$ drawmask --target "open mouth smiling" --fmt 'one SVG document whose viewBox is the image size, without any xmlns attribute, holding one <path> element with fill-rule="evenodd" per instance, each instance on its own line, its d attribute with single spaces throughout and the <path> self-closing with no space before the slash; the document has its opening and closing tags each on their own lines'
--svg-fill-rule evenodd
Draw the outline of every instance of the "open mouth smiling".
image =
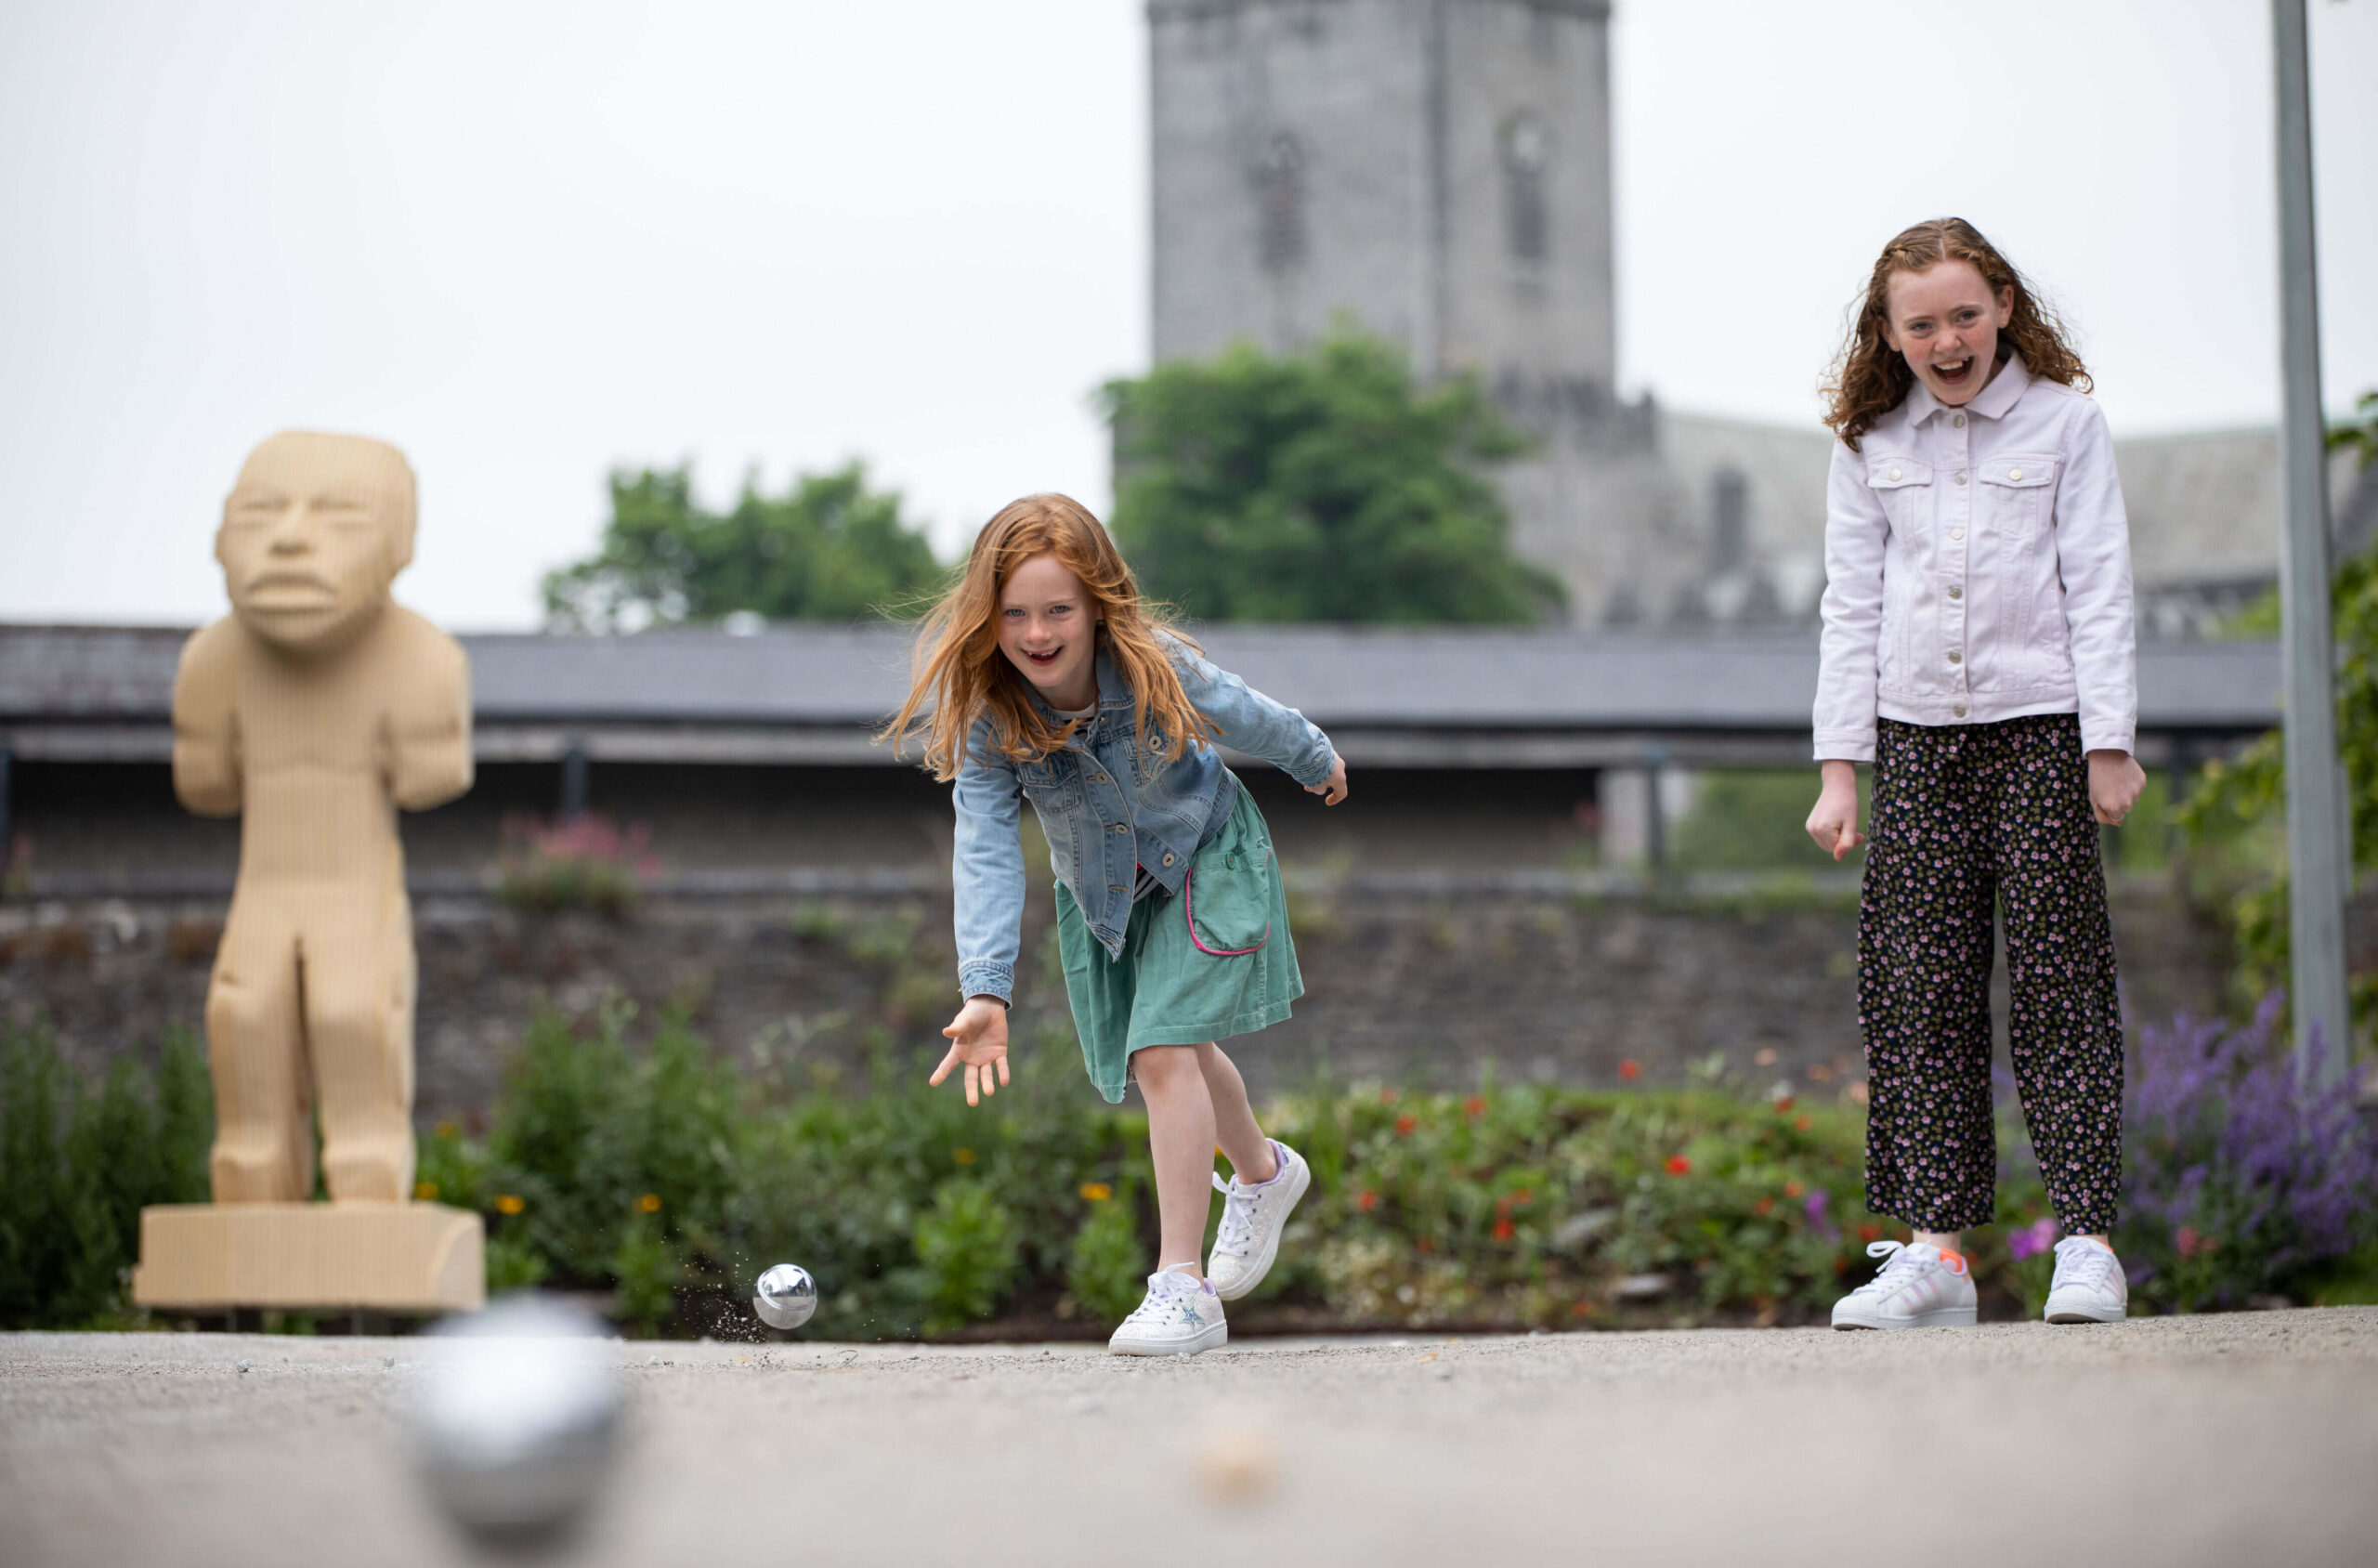
<svg viewBox="0 0 2378 1568">
<path fill-rule="evenodd" d="M 1059 647 L 1043 652 L 1037 652 L 1028 649 L 1024 650 L 1025 656 L 1035 668 L 1052 668 L 1065 651 L 1061 645 Z"/>
<path fill-rule="evenodd" d="M 1968 356 L 1955 360 L 1937 363 L 1930 367 L 1933 374 L 1946 385 L 1960 386 L 1970 374 L 1974 364 L 1973 357 Z"/>
</svg>

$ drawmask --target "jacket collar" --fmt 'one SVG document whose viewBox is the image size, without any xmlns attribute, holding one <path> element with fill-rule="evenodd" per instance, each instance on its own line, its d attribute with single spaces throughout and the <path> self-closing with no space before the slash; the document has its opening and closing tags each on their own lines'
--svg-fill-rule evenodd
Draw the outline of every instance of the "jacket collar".
<svg viewBox="0 0 2378 1568">
<path fill-rule="evenodd" d="M 2012 353 L 1986 386 L 1961 407 L 1967 412 L 1995 420 L 2010 412 L 2033 379 L 2019 353 Z M 1911 425 L 1918 425 L 1946 409 L 1921 381 L 1917 381 L 1908 395 L 1907 407 Z"/>
</svg>

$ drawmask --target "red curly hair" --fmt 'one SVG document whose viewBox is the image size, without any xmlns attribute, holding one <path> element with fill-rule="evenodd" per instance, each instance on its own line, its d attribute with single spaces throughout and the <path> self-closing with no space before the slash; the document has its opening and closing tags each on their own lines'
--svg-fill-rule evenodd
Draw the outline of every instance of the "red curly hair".
<svg viewBox="0 0 2378 1568">
<path fill-rule="evenodd" d="M 2079 356 L 2066 342 L 2067 329 L 2004 255 L 1965 219 L 1948 216 L 1914 225 L 1890 240 L 1876 261 L 1861 299 L 1851 307 L 1847 340 L 1822 389 L 1827 405 L 1823 422 L 1852 451 L 1860 449 L 1860 438 L 1905 399 L 1914 384 L 1914 372 L 1884 334 L 1888 320 L 1888 283 L 1895 274 L 1922 272 L 1949 260 L 1963 261 L 1975 268 L 1993 294 L 2011 290 L 2012 310 L 2008 323 L 2000 333 L 2000 358 L 2019 352 L 2030 373 L 2087 392 L 2094 385 Z"/>
</svg>

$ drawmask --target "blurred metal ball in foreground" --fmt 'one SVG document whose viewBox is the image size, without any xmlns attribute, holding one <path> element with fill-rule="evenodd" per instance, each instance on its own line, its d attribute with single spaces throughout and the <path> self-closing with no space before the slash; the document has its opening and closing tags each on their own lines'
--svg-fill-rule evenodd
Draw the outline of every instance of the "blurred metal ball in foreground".
<svg viewBox="0 0 2378 1568">
<path fill-rule="evenodd" d="M 782 1330 L 796 1329 L 810 1320 L 817 1306 L 816 1283 L 804 1269 L 786 1262 L 767 1269 L 756 1283 L 753 1307 L 759 1317 L 770 1326 Z"/>
<path fill-rule="evenodd" d="M 493 1542 L 534 1543 L 559 1532 L 583 1511 L 609 1473 L 618 1447 L 624 1392 L 602 1339 L 603 1325 L 584 1313 L 550 1301 L 525 1296 L 438 1326 L 412 1405 L 412 1420 L 417 1460 L 430 1490 L 450 1515 L 468 1532 Z"/>
</svg>

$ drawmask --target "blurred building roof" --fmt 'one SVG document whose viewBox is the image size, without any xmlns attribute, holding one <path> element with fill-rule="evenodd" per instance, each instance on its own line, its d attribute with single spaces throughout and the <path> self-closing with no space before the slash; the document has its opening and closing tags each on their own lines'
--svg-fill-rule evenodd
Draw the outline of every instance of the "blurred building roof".
<svg viewBox="0 0 2378 1568">
<path fill-rule="evenodd" d="M 1350 761 L 1376 766 L 1585 767 L 1640 762 L 1653 748 L 1680 765 L 1805 761 L 1817 661 L 1814 634 L 1803 629 L 1676 637 L 1562 631 L 1224 626 L 1197 634 L 1215 661 L 1326 727 Z M 501 634 L 463 637 L 472 661 L 477 754 L 486 762 L 553 760 L 578 747 L 595 759 L 694 763 L 892 764 L 891 751 L 869 738 L 904 695 L 908 634 L 895 626 L 779 626 L 749 635 L 685 630 L 611 637 Z M 170 755 L 169 699 L 183 629 L 0 625 L 0 740 L 26 761 L 158 761 Z M 2232 642 L 2149 643 L 2140 649 L 2142 751 L 2254 734 L 2278 721 L 2281 675 L 2277 644 Z"/>
</svg>

